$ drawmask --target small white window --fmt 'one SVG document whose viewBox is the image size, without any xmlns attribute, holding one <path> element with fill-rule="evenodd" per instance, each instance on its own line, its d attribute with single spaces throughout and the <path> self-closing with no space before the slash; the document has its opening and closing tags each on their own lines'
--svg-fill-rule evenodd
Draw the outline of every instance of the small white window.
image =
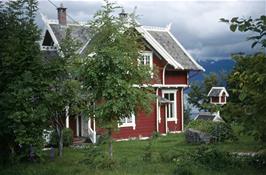
<svg viewBox="0 0 266 175">
<path fill-rule="evenodd" d="M 135 116 L 132 112 L 131 116 L 126 117 L 122 119 L 121 119 L 120 123 L 122 124 L 118 125 L 118 127 L 133 127 L 134 130 L 136 125 L 135 122 Z"/>
<path fill-rule="evenodd" d="M 140 56 L 140 63 L 144 65 L 150 66 L 151 70 L 153 67 L 153 57 L 151 56 L 153 56 L 152 52 L 144 51 L 146 52 L 142 52 Z"/>
</svg>

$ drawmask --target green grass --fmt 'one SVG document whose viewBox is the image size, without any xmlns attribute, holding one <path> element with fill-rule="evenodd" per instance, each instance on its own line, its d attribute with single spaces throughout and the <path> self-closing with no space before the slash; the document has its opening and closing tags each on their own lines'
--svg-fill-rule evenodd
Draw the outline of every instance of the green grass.
<svg viewBox="0 0 266 175">
<path fill-rule="evenodd" d="M 136 140 L 121 142 L 115 142 L 113 146 L 114 148 L 114 158 L 123 163 L 113 170 L 109 170 L 89 168 L 86 164 L 82 163 L 85 158 L 86 153 L 86 149 L 79 149 L 65 148 L 63 158 L 57 158 L 53 161 L 49 160 L 49 151 L 45 152 L 47 155 L 46 159 L 41 163 L 25 163 L 0 169 L 0 175 L 74 175 L 125 175 L 141 175 L 150 174 L 154 175 L 158 174 L 162 175 L 173 174 L 176 167 L 175 162 L 165 162 L 160 159 L 160 153 L 164 153 L 170 150 L 189 151 L 198 147 L 200 145 L 190 145 L 185 142 L 183 134 L 168 134 L 170 135 L 160 137 L 155 140 L 152 146 L 152 151 L 155 156 L 151 162 L 147 162 L 143 161 L 143 157 L 144 149 L 148 142 L 147 140 L 144 141 Z M 222 150 L 234 152 L 246 152 L 257 151 L 261 149 L 261 146 L 250 137 L 245 136 L 241 136 L 238 142 L 234 143 L 228 142 L 229 143 L 215 144 L 214 146 Z M 188 165 L 193 172 L 200 175 L 217 174 L 221 175 L 232 174 L 240 175 L 247 174 L 265 174 L 261 170 L 257 170 L 252 167 L 247 167 L 240 169 L 236 167 L 232 169 L 226 169 L 221 172 L 211 170 L 192 164 Z"/>
</svg>

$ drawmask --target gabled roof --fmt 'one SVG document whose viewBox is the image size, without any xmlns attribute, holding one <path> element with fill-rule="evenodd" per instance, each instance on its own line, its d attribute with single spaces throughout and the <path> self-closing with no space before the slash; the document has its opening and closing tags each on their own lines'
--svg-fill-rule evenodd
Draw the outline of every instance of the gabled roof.
<svg viewBox="0 0 266 175">
<path fill-rule="evenodd" d="M 217 97 L 222 96 L 223 93 L 225 93 L 227 98 L 228 96 L 229 98 L 229 95 L 225 88 L 226 87 L 212 87 L 208 94 L 209 97 Z"/>
<path fill-rule="evenodd" d="M 136 28 L 143 36 L 150 45 L 159 52 L 159 53 L 166 61 L 177 69 L 188 70 L 199 70 L 204 71 L 204 68 L 200 66 L 177 40 L 170 31 L 170 28 L 149 27 L 147 26 L 140 26 Z"/>
<path fill-rule="evenodd" d="M 60 25 L 57 20 L 49 20 L 44 16 L 42 14 L 42 18 L 45 24 L 45 30 L 44 32 L 48 31 L 54 43 L 54 45 L 57 49 L 59 47 L 66 35 L 67 29 L 69 29 L 71 37 L 73 38 L 80 43 L 81 47 L 78 51 L 80 54 L 89 42 L 90 41 L 89 32 L 89 28 L 87 25 L 72 23 L 68 23 L 65 27 L 64 25 Z"/>
<path fill-rule="evenodd" d="M 170 32 L 170 27 L 165 28 L 153 27 L 141 26 L 136 27 L 136 29 L 143 37 L 160 55 L 164 59 L 171 65 L 176 69 L 187 70 L 197 70 L 204 71 L 204 68 L 199 65 Z M 80 54 L 84 50 L 89 43 L 90 39 L 89 34 L 89 27 L 86 25 L 76 24 L 72 24 L 68 23 L 67 26 L 59 25 L 57 20 L 48 20 L 46 17 L 42 16 L 43 21 L 45 22 L 46 28 L 50 35 L 54 43 L 54 49 L 58 49 L 62 41 L 66 34 L 67 29 L 70 29 L 70 33 L 72 38 L 76 39 L 77 41 L 81 43 L 81 47 L 78 51 Z"/>
</svg>

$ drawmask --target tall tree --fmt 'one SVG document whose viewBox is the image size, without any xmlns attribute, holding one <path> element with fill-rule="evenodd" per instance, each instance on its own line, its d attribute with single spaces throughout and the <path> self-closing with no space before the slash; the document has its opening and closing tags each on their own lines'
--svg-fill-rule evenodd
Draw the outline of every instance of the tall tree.
<svg viewBox="0 0 266 175">
<path fill-rule="evenodd" d="M 72 116 L 75 115 L 80 115 L 82 109 L 86 104 L 86 92 L 82 87 L 81 82 L 78 76 L 78 72 L 77 71 L 80 64 L 79 58 L 80 59 L 79 55 L 77 51 L 80 45 L 75 39 L 71 37 L 71 30 L 67 28 L 65 37 L 62 41 L 58 55 L 46 61 L 46 69 L 47 77 L 49 77 L 48 81 L 47 81 L 49 88 L 45 93 L 46 105 L 49 110 L 49 118 L 53 128 L 55 131 L 57 136 L 58 154 L 61 158 L 63 154 L 63 128 L 65 128 L 65 121 L 67 113 Z"/>
<path fill-rule="evenodd" d="M 149 67 L 140 64 L 138 60 L 140 53 L 143 48 L 140 42 L 140 35 L 135 31 L 136 24 L 134 18 L 134 14 L 121 16 L 115 16 L 114 12 L 122 9 L 113 3 L 106 1 L 106 5 L 99 11 L 96 14 L 91 22 L 92 40 L 87 51 L 89 56 L 83 60 L 85 60 L 83 67 L 83 75 L 85 87 L 90 90 L 94 100 L 96 103 L 94 111 L 96 121 L 99 125 L 107 130 L 109 143 L 109 155 L 111 159 L 113 154 L 112 147 L 112 132 L 118 128 L 118 125 L 123 118 L 128 117 L 140 110 L 150 111 L 149 105 L 152 99 L 152 95 L 149 93 L 151 89 L 134 87 L 136 85 L 148 84 L 151 80 L 151 71 Z"/>
<path fill-rule="evenodd" d="M 232 72 L 229 76 L 228 80 L 228 84 L 230 96 L 230 101 L 222 112 L 223 112 L 225 117 L 230 121 L 234 121 L 243 126 L 243 132 L 247 133 L 254 136 L 262 142 L 266 143 L 266 122 L 265 118 L 266 108 L 265 104 L 266 80 L 266 57 L 265 53 L 266 43 L 266 16 L 262 15 L 260 18 L 254 19 L 250 18 L 246 19 L 245 18 L 241 19 L 235 17 L 230 20 L 224 19 L 220 20 L 230 24 L 230 30 L 234 32 L 237 28 L 241 32 L 251 32 L 256 35 L 248 38 L 250 40 L 254 40 L 251 46 L 260 45 L 262 49 L 262 53 L 257 53 L 253 55 L 234 55 L 233 57 L 236 62 L 235 66 Z"/>
<path fill-rule="evenodd" d="M 48 111 L 44 103 L 45 80 L 43 62 L 38 43 L 40 34 L 38 29 L 34 21 L 37 8 L 37 1 L 33 0 L 19 0 L 15 1 L 9 1 L 4 4 L 0 3 L 0 44 L 0 125 L 0 146 L 1 158 L 9 158 L 16 155 L 17 151 L 16 148 L 19 144 L 28 152 L 29 145 L 35 146 L 35 153 L 38 154 L 43 143 L 42 134 L 47 122 L 46 118 Z"/>
</svg>

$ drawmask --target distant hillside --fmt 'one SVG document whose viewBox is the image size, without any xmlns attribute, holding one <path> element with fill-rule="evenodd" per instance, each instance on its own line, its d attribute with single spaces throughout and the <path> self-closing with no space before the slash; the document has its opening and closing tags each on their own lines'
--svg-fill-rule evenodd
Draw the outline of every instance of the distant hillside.
<svg viewBox="0 0 266 175">
<path fill-rule="evenodd" d="M 208 74 L 212 72 L 214 72 L 218 74 L 222 72 L 224 72 L 228 73 L 233 69 L 235 62 L 231 59 L 224 59 L 222 60 L 208 60 L 198 61 L 198 63 L 207 71 L 197 74 L 199 75 L 193 76 L 190 80 L 190 82 L 195 81 L 199 81 L 203 80 L 203 76 L 204 74 Z M 192 74 L 194 74 L 193 72 Z"/>
</svg>

